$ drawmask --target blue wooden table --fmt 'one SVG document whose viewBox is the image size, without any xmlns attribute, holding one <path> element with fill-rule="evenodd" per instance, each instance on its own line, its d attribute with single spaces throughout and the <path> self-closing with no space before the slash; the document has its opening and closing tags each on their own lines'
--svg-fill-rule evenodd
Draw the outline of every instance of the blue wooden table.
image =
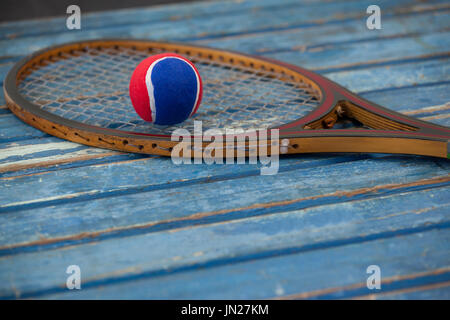
<svg viewBox="0 0 450 320">
<path fill-rule="evenodd" d="M 0 110 L 0 298 L 200 298 L 382 298 L 450 298 L 450 162 L 444 159 L 391 155 L 301 155 L 282 157 L 278 175 L 261 176 L 257 165 L 175 165 L 169 158 L 117 152 L 88 147 L 54 138 L 23 123 L 3 105 Z M 375 102 L 400 112 L 450 127 L 450 2 L 446 1 L 255 0 L 201 2 L 86 14 L 82 14 L 82 30 L 66 30 L 65 17 L 0 24 L 0 80 L 21 57 L 43 47 L 70 41 L 108 37 L 161 39 L 186 42 L 262 55 L 310 68 Z M 380 5 L 382 30 L 368 30 L 366 8 L 372 4 Z M 66 289 L 67 268 L 77 264 L 81 271 L 81 290 Z M 381 290 L 367 288 L 367 267 L 377 265 L 381 271 Z M 2 91 L 0 105 L 5 104 Z"/>
</svg>

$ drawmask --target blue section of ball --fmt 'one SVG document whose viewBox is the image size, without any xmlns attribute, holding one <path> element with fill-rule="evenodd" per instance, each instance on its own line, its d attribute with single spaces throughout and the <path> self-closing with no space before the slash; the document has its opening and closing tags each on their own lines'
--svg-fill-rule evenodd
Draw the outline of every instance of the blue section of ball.
<svg viewBox="0 0 450 320">
<path fill-rule="evenodd" d="M 182 122 L 189 117 L 195 106 L 198 91 L 197 78 L 194 69 L 186 62 L 180 59 L 170 57 L 162 60 L 156 63 L 152 70 L 151 79 L 154 89 L 154 96 L 156 115 L 154 123 L 161 125 L 170 125 Z"/>
</svg>

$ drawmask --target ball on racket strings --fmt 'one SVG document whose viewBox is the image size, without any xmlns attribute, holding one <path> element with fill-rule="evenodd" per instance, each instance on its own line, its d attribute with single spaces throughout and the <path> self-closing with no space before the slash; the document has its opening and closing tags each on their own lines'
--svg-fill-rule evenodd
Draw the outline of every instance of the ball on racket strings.
<svg viewBox="0 0 450 320">
<path fill-rule="evenodd" d="M 194 114 L 197 110 L 200 104 L 202 96 L 202 81 L 198 71 L 192 62 L 182 56 L 172 53 L 164 53 L 151 56 L 145 59 L 137 66 L 132 75 L 129 86 L 129 93 L 132 104 L 136 112 L 143 120 L 160 125 L 172 125 L 182 122 Z"/>
</svg>

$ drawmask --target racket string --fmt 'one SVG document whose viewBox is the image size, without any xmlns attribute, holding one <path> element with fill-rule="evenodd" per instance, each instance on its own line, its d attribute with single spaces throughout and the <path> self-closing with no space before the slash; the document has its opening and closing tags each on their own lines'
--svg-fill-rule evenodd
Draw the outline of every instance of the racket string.
<svg viewBox="0 0 450 320">
<path fill-rule="evenodd" d="M 305 82 L 291 79 L 286 75 L 270 70 L 264 70 L 210 60 L 196 55 L 188 56 L 197 66 L 204 82 L 203 101 L 196 115 L 181 124 L 174 126 L 157 126 L 141 120 L 134 111 L 128 95 L 128 82 L 136 65 L 150 54 L 148 50 L 137 50 L 127 47 L 118 47 L 90 48 L 63 52 L 28 71 L 19 84 L 20 93 L 43 109 L 64 118 L 95 126 L 139 133 L 158 134 L 171 134 L 176 128 L 183 128 L 193 132 L 194 120 L 202 120 L 203 130 L 217 128 L 242 129 L 246 130 L 273 127 L 293 121 L 312 111 L 319 103 L 320 94 L 316 92 Z M 165 51 L 152 47 L 151 55 Z"/>
</svg>

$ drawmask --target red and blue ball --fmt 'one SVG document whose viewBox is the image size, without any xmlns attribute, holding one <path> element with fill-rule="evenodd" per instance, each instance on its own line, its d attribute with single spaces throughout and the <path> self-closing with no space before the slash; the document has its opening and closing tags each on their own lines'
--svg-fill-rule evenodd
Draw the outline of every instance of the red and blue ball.
<svg viewBox="0 0 450 320">
<path fill-rule="evenodd" d="M 200 104 L 202 96 L 202 81 L 199 72 L 193 63 L 182 56 L 172 53 L 165 53 L 148 57 L 139 64 L 134 71 L 130 80 L 129 91 L 132 104 L 136 112 L 143 120 L 160 125 L 173 125 L 184 121 L 191 116 L 195 114 Z"/>
</svg>

